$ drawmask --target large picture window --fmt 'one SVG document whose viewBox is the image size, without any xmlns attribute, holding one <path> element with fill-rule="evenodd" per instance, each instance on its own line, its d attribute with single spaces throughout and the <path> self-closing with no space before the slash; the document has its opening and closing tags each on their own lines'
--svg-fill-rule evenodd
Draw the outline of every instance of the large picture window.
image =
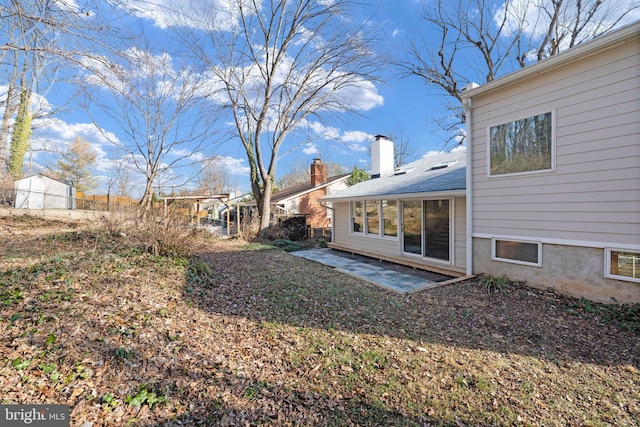
<svg viewBox="0 0 640 427">
<path fill-rule="evenodd" d="M 489 175 L 493 176 L 527 172 L 553 170 L 553 132 L 552 113 L 549 112 L 513 121 L 490 127 L 489 134 Z"/>
</svg>

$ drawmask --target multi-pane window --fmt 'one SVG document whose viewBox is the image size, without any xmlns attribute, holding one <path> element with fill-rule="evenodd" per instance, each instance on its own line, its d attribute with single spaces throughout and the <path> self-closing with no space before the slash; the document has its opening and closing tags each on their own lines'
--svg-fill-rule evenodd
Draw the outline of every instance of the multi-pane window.
<svg viewBox="0 0 640 427">
<path fill-rule="evenodd" d="M 490 128 L 489 133 L 489 175 L 493 176 L 500 175 L 536 171 L 552 170 L 553 166 L 552 112 L 549 112 L 501 124 Z"/>
<path fill-rule="evenodd" d="M 351 210 L 352 218 L 351 231 L 354 233 L 363 233 L 370 236 L 397 238 L 398 216 L 398 202 L 395 200 L 368 200 L 366 201 L 355 201 L 351 202 Z"/>
</svg>

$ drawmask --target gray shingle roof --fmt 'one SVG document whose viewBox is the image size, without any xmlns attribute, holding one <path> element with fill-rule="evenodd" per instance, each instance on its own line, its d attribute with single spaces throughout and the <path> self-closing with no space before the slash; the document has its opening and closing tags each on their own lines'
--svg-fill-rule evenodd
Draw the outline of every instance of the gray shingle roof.
<svg viewBox="0 0 640 427">
<path fill-rule="evenodd" d="M 395 175 L 367 180 L 335 193 L 323 199 L 329 201 L 361 198 L 366 197 L 378 197 L 407 194 L 465 191 L 466 185 L 466 153 L 463 149 L 452 153 L 441 153 L 424 157 L 416 161 L 403 166 L 397 171 Z"/>
</svg>

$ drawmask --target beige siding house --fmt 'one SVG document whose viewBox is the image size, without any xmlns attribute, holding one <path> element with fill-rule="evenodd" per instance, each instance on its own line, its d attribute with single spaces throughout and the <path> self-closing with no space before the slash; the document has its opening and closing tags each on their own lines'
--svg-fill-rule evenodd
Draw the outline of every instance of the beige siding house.
<svg viewBox="0 0 640 427">
<path fill-rule="evenodd" d="M 482 86 L 470 84 L 462 94 L 467 120 L 467 152 L 452 152 L 424 158 L 395 172 L 389 159 L 393 159 L 392 143 L 380 136 L 372 146 L 372 179 L 322 199 L 334 208 L 333 239 L 330 247 L 454 275 L 489 274 L 524 281 L 529 285 L 602 302 L 640 303 L 640 23 L 632 24 Z"/>
<path fill-rule="evenodd" d="M 599 301 L 640 302 L 640 23 L 635 23 L 482 86 L 470 85 L 462 96 L 467 113 L 468 158 L 467 181 L 467 272 L 507 276 L 541 288 L 551 287 L 567 294 Z"/>
<path fill-rule="evenodd" d="M 322 202 L 331 203 L 334 214 L 331 247 L 380 259 L 443 273 L 457 277 L 465 275 L 466 257 L 466 232 L 465 177 L 466 153 L 461 151 L 426 157 L 395 170 L 393 166 L 393 143 L 379 135 L 372 145 L 372 178 L 323 198 Z"/>
</svg>

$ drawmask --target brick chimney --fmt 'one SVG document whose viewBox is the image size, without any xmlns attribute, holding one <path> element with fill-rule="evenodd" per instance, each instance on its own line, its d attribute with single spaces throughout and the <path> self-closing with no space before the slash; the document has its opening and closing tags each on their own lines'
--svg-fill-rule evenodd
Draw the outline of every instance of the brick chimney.
<svg viewBox="0 0 640 427">
<path fill-rule="evenodd" d="M 310 168 L 311 175 L 311 183 L 314 187 L 325 183 L 327 178 L 326 175 L 326 165 L 318 158 L 314 158 Z"/>
<path fill-rule="evenodd" d="M 394 164 L 394 149 L 393 142 L 383 135 L 376 135 L 371 147 L 371 178 L 376 178 L 393 175 L 395 165 Z"/>
</svg>

